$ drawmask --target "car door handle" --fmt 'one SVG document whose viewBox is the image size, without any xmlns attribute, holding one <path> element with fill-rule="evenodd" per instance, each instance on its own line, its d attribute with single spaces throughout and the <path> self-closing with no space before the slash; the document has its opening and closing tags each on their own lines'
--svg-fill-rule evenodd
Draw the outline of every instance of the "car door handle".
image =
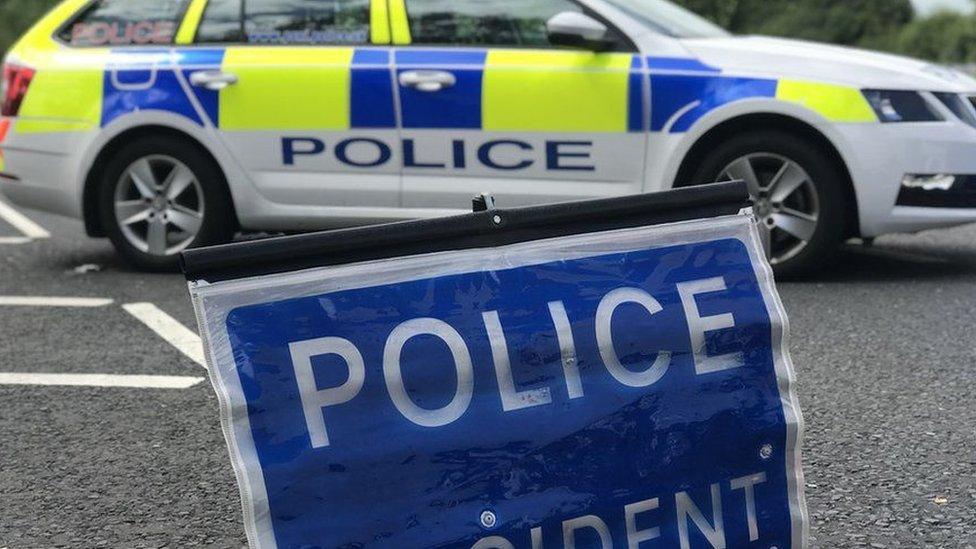
<svg viewBox="0 0 976 549">
<path fill-rule="evenodd" d="M 419 91 L 431 93 L 440 91 L 446 88 L 453 87 L 457 82 L 456 76 L 450 72 L 426 70 L 415 70 L 403 72 L 399 76 L 399 81 L 401 86 L 415 89 Z"/>
<path fill-rule="evenodd" d="M 205 71 L 195 72 L 190 75 L 190 83 L 196 87 L 201 87 L 209 90 L 216 91 L 222 90 L 232 85 L 236 84 L 239 80 L 236 75 L 214 70 L 212 71 Z"/>
</svg>

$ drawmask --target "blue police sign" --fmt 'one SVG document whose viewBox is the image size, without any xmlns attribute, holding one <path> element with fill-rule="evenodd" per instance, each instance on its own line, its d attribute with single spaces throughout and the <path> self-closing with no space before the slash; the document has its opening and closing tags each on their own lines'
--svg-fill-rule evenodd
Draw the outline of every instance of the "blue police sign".
<svg viewBox="0 0 976 549">
<path fill-rule="evenodd" d="M 249 540 L 256 547 L 532 548 L 801 547 L 805 542 L 805 517 L 798 449 L 800 422 L 784 340 L 786 322 L 750 216 L 741 214 L 658 226 L 634 227 L 484 247 L 380 259 L 261 276 L 191 284 L 224 413 L 226 433 L 241 486 Z"/>
</svg>

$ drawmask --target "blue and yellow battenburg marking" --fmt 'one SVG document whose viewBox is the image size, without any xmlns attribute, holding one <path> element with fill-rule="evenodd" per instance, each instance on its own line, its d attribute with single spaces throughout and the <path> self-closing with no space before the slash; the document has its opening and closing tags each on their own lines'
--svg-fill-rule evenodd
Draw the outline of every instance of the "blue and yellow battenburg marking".
<svg viewBox="0 0 976 549">
<path fill-rule="evenodd" d="M 614 132 L 643 131 L 644 108 L 640 58 L 627 54 L 595 54 L 587 52 L 496 50 L 443 50 L 399 49 L 394 54 L 398 73 L 417 70 L 448 70 L 456 77 L 456 85 L 434 94 L 401 87 L 399 91 L 403 128 L 408 129 L 466 129 L 490 131 L 547 132 Z"/>
<path fill-rule="evenodd" d="M 651 87 L 651 132 L 684 133 L 704 116 L 719 108 L 736 101 L 759 98 L 768 98 L 799 104 L 834 122 L 845 123 L 877 122 L 876 115 L 859 90 L 848 86 L 784 79 L 771 79 L 740 77 L 723 75 L 720 69 L 706 65 L 693 58 L 648 58 Z"/>
<path fill-rule="evenodd" d="M 380 128 L 429 129 L 466 129 L 505 132 L 685 132 L 706 115 L 732 102 L 759 97 L 797 103 L 834 122 L 877 122 L 875 113 L 857 88 L 824 83 L 731 76 L 696 59 L 558 50 L 404 48 L 412 42 L 405 0 L 371 0 L 371 47 L 276 47 L 180 48 L 193 42 L 208 0 L 191 0 L 175 37 L 175 50 L 87 49 L 66 50 L 52 39 L 53 32 L 90 0 L 64 0 L 13 47 L 11 57 L 27 60 L 37 71 L 14 128 L 19 134 L 88 131 L 105 126 L 130 113 L 155 110 L 178 114 L 198 124 L 211 124 L 227 131 L 338 130 Z M 433 95 L 397 85 L 395 70 L 450 70 L 458 84 Z M 240 84 L 217 92 L 186 85 L 193 71 L 221 69 L 239 76 Z M 396 104 L 402 108 L 398 122 Z"/>
<path fill-rule="evenodd" d="M 642 59 L 629 54 L 595 54 L 588 52 L 484 50 L 442 50 L 367 48 L 301 48 L 248 46 L 222 49 L 189 49 L 157 54 L 128 50 L 110 53 L 101 83 L 104 97 L 100 122 L 103 127 L 129 112 L 157 110 L 178 114 L 203 125 L 184 84 L 193 71 L 219 69 L 239 76 L 239 83 L 220 92 L 192 89 L 211 123 L 225 131 L 387 129 L 397 128 L 396 104 L 400 105 L 404 129 L 468 129 L 490 131 L 579 132 L 638 132 L 646 130 Z M 456 76 L 457 84 L 433 95 L 394 84 L 394 77 L 411 70 L 447 70 Z M 398 75 L 390 73 L 395 62 Z"/>
<path fill-rule="evenodd" d="M 404 129 L 463 129 L 502 132 L 579 133 L 686 132 L 707 114 L 732 102 L 755 98 L 769 98 L 801 104 L 834 122 L 875 122 L 876 116 L 858 89 L 832 84 L 731 76 L 693 59 L 648 57 L 625 54 L 546 50 L 381 48 L 330 47 L 326 48 L 241 46 L 224 48 L 86 50 L 71 54 L 73 63 L 39 71 L 23 105 L 16 131 L 25 133 L 83 131 L 106 126 L 129 113 L 156 110 L 180 115 L 202 126 L 210 124 L 226 131 L 393 129 L 398 128 L 397 104 L 400 108 L 399 122 Z M 455 85 L 433 94 L 396 84 L 400 73 L 418 70 L 446 70 L 456 77 Z M 218 92 L 187 85 L 192 72 L 218 69 L 237 75 L 240 83 Z"/>
<path fill-rule="evenodd" d="M 191 120 L 200 125 L 204 123 L 178 75 L 180 71 L 187 75 L 187 69 L 182 69 L 183 64 L 175 63 L 170 52 L 155 50 L 128 50 L 124 53 L 113 53 L 110 57 L 103 76 L 103 97 L 100 124 L 104 128 L 117 119 L 133 112 L 148 111 L 162 111 L 177 114 Z M 181 59 L 186 64 L 219 60 L 220 52 L 196 49 L 191 56 Z M 206 93 L 200 93 L 201 104 L 209 103 L 205 100 Z"/>
</svg>

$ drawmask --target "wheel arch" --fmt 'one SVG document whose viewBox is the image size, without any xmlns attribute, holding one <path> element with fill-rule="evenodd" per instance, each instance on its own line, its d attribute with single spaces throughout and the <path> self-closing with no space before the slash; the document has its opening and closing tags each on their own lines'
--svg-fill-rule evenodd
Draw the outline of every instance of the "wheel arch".
<svg viewBox="0 0 976 549">
<path fill-rule="evenodd" d="M 198 139 L 192 135 L 174 127 L 157 124 L 149 124 L 129 128 L 114 136 L 103 145 L 92 162 L 85 177 L 82 200 L 82 210 L 86 233 L 92 237 L 105 237 L 106 233 L 102 225 L 100 207 L 98 197 L 101 177 L 110 159 L 127 144 L 146 136 L 166 136 L 192 144 L 212 162 L 221 175 L 221 180 L 216 184 L 223 185 L 231 199 L 230 206 L 234 220 L 238 219 L 232 193 L 230 190 L 225 169 L 208 148 Z"/>
<path fill-rule="evenodd" d="M 709 151 L 718 144 L 746 132 L 760 130 L 777 130 L 789 133 L 806 140 L 825 154 L 838 169 L 844 179 L 843 184 L 847 206 L 845 235 L 857 237 L 860 231 L 859 206 L 851 170 L 837 146 L 820 130 L 812 124 L 786 114 L 768 112 L 743 114 L 724 121 L 709 129 L 695 141 L 681 162 L 672 185 L 676 187 L 693 185 L 701 182 L 691 181 L 695 169 L 703 160 Z"/>
</svg>

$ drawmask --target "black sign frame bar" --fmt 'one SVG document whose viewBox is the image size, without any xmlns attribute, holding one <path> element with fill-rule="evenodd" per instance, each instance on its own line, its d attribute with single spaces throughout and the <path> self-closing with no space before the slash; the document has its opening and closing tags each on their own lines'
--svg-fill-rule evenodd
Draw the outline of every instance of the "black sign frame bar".
<svg viewBox="0 0 976 549">
<path fill-rule="evenodd" d="M 180 263 L 187 278 L 194 281 L 203 280 L 211 283 L 330 266 L 440 252 L 500 246 L 550 238 L 664 224 L 736 214 L 750 204 L 748 189 L 743 181 L 680 188 L 665 192 L 510 209 L 494 209 L 456 216 L 393 223 L 244 242 L 185 251 Z"/>
</svg>

